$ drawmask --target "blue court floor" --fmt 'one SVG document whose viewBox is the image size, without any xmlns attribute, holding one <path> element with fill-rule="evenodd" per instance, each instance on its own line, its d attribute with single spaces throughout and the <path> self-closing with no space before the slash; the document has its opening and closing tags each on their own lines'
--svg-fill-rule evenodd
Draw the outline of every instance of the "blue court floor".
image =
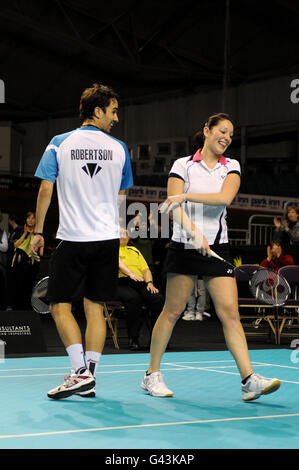
<svg viewBox="0 0 299 470">
<path fill-rule="evenodd" d="M 281 349 L 277 350 L 255 350 L 250 353 L 255 372 L 268 377 L 278 377 L 283 383 L 276 393 L 263 396 L 257 401 L 246 403 L 242 401 L 239 373 L 229 351 L 197 352 L 168 352 L 163 357 L 162 371 L 167 385 L 176 393 L 170 398 L 157 398 L 147 395 L 139 386 L 148 364 L 150 354 L 103 355 L 97 374 L 97 398 L 82 398 L 76 395 L 64 400 L 54 401 L 47 397 L 48 390 L 62 383 L 64 375 L 69 372 L 69 361 L 67 356 L 5 359 L 0 365 L 0 399 L 1 409 L 0 432 L 0 449 L 299 449 L 299 362 L 294 361 L 291 350 Z"/>
</svg>

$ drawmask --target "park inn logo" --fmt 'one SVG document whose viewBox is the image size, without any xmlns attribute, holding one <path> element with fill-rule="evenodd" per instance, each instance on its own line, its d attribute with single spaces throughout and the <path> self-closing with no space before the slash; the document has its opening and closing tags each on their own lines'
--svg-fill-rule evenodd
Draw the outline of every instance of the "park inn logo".
<svg viewBox="0 0 299 470">
<path fill-rule="evenodd" d="M 86 174 L 92 178 L 94 176 L 99 173 L 102 168 L 102 167 L 95 163 L 89 163 L 85 165 L 82 168 Z"/>
</svg>

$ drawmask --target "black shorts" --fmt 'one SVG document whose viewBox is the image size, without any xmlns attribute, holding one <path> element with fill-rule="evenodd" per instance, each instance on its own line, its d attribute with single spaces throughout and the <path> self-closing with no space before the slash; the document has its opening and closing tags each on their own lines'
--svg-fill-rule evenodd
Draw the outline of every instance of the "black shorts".
<svg viewBox="0 0 299 470">
<path fill-rule="evenodd" d="M 51 303 L 56 303 L 65 302 L 70 303 L 80 300 L 84 297 L 97 302 L 103 302 L 115 299 L 117 294 L 118 279 L 119 251 L 119 239 L 112 240 L 85 242 L 61 241 L 55 250 L 51 258 L 50 265 L 50 271 L 47 297 Z"/>
<path fill-rule="evenodd" d="M 234 269 L 228 264 L 214 257 L 204 256 L 195 249 L 186 248 L 184 243 L 180 243 L 171 241 L 168 251 L 165 263 L 165 271 L 168 273 L 174 273 L 198 276 L 198 278 L 209 277 L 234 277 Z M 230 262 L 229 245 L 228 244 L 211 245 L 210 248 L 223 258 Z"/>
</svg>

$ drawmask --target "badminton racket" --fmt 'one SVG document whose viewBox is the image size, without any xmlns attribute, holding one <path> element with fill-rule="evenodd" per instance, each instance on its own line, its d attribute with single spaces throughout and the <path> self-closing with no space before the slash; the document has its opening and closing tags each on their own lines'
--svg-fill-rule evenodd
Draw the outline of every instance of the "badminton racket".
<svg viewBox="0 0 299 470">
<path fill-rule="evenodd" d="M 31 299 L 31 304 L 35 312 L 42 314 L 46 314 L 50 313 L 50 302 L 47 296 L 48 285 L 49 279 L 49 275 L 37 282 L 33 289 Z M 111 320 L 111 318 L 106 308 L 103 308 L 104 315 L 109 326 L 113 334 L 114 342 L 116 340 L 115 332 Z"/>
<path fill-rule="evenodd" d="M 32 307 L 37 313 L 46 314 L 50 313 L 50 306 L 49 308 L 50 303 L 47 297 L 48 283 L 49 277 L 47 276 L 37 282 L 33 289 L 31 299 L 31 303 Z"/>
<path fill-rule="evenodd" d="M 249 287 L 252 294 L 256 299 L 273 306 L 283 306 L 291 293 L 291 289 L 289 284 L 283 276 L 272 270 L 262 267 L 258 267 L 249 277 Z M 210 250 L 211 256 L 216 258 L 227 264 L 235 269 L 234 265 L 218 255 L 212 250 Z M 248 273 L 240 267 L 238 268 L 247 275 Z"/>
</svg>

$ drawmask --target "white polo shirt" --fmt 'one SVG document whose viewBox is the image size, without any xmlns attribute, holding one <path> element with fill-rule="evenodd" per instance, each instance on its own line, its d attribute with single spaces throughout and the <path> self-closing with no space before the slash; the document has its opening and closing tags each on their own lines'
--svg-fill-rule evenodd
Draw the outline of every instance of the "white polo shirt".
<svg viewBox="0 0 299 470">
<path fill-rule="evenodd" d="M 119 238 L 118 194 L 120 189 L 125 189 L 133 185 L 132 173 L 129 153 L 125 144 L 94 126 L 85 126 L 67 133 L 55 136 L 48 145 L 42 157 L 35 174 L 39 178 L 57 183 L 57 192 L 59 204 L 59 225 L 57 233 L 57 239 L 71 241 L 98 241 Z"/>
<path fill-rule="evenodd" d="M 210 169 L 202 159 L 200 148 L 194 155 L 181 158 L 175 161 L 170 171 L 169 177 L 181 178 L 184 182 L 184 193 L 204 194 L 221 192 L 224 180 L 228 174 L 233 173 L 241 174 L 239 161 L 221 156 L 214 168 Z M 208 241 L 209 245 L 227 243 L 228 239 L 226 217 L 227 215 L 226 206 L 222 205 L 208 205 L 199 203 L 187 202 L 182 206 L 192 221 L 201 231 Z M 172 240 L 178 242 L 187 243 L 191 236 L 178 223 L 174 221 L 173 234 Z"/>
</svg>

